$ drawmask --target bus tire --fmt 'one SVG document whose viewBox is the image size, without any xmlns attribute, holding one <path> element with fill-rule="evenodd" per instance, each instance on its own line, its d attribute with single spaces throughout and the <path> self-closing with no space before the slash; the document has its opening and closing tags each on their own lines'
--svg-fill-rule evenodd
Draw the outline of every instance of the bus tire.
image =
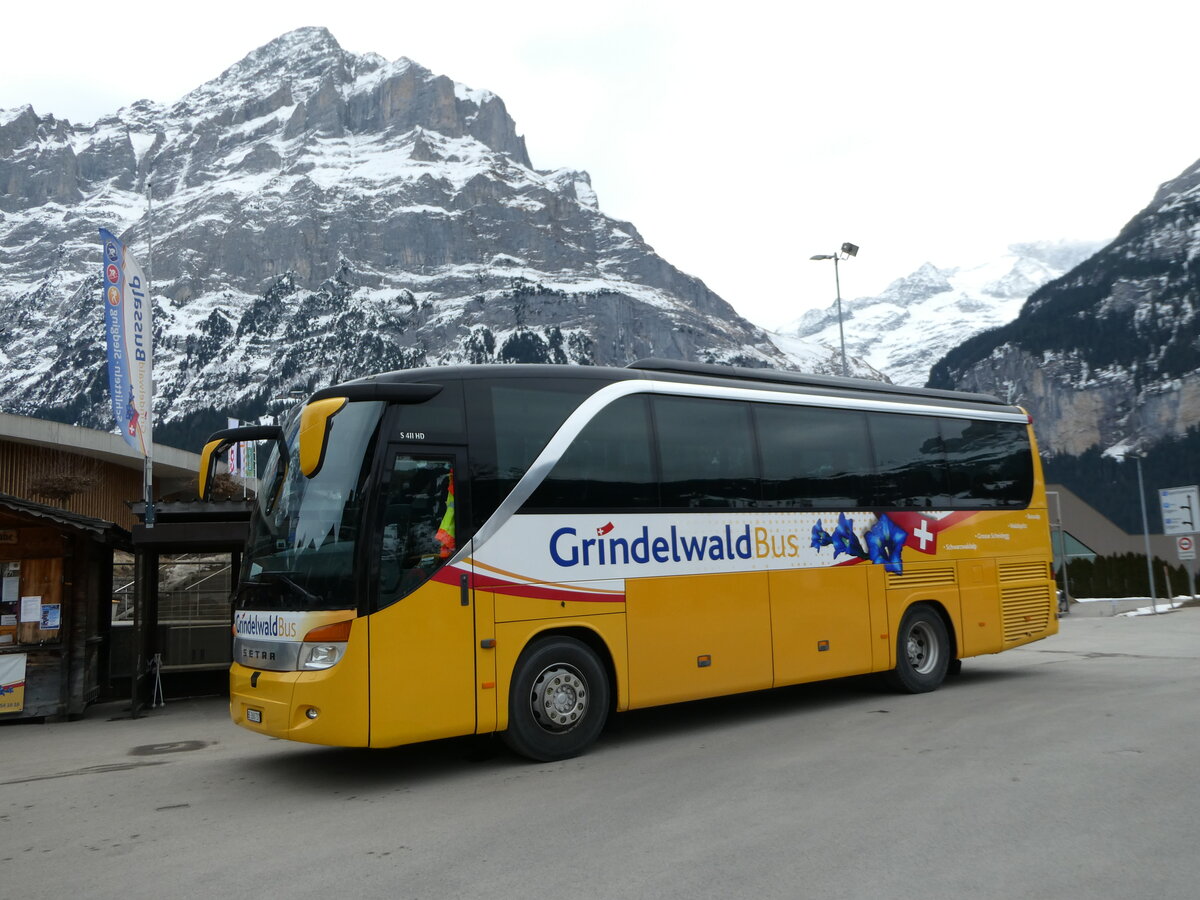
<svg viewBox="0 0 1200 900">
<path fill-rule="evenodd" d="M 610 689 L 605 669 L 595 652 L 581 641 L 564 635 L 535 641 L 523 651 L 515 667 L 509 695 L 509 722 L 502 738 L 513 752 L 537 761 L 552 761 L 577 756 L 596 740 L 604 726 L 609 710 Z"/>
<path fill-rule="evenodd" d="M 910 693 L 934 691 L 945 679 L 953 655 L 946 626 L 936 611 L 926 604 L 917 604 L 908 609 L 902 619 L 897 637 L 895 669 L 887 675 L 893 688 Z"/>
</svg>

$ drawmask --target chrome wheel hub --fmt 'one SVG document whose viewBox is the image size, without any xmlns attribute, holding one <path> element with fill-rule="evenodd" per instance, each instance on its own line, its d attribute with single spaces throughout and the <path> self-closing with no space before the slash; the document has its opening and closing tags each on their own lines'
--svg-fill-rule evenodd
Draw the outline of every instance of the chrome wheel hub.
<svg viewBox="0 0 1200 900">
<path fill-rule="evenodd" d="M 569 731 L 587 714 L 588 692 L 586 683 L 580 673 L 572 667 L 562 664 L 555 664 L 543 670 L 534 682 L 530 700 L 534 718 L 543 729 L 553 732 Z"/>
<path fill-rule="evenodd" d="M 906 651 L 909 664 L 916 672 L 924 674 L 932 670 L 937 665 L 938 651 L 936 642 L 929 630 L 922 624 L 917 624 L 910 630 L 906 644 Z"/>
</svg>

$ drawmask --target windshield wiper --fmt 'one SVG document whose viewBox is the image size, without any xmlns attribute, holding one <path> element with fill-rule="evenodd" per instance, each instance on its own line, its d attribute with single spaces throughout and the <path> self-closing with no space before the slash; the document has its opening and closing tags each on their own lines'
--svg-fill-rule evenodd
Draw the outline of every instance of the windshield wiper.
<svg viewBox="0 0 1200 900">
<path fill-rule="evenodd" d="M 288 594 L 301 598 L 309 608 L 319 608 L 324 602 L 323 597 L 309 591 L 284 574 L 277 572 L 260 572 L 257 580 L 249 581 L 244 581 L 240 584 L 242 589 L 260 589 L 267 585 L 278 585 L 286 588 Z"/>
<path fill-rule="evenodd" d="M 303 599 L 311 604 L 314 602 L 318 604 L 323 603 L 323 597 L 312 593 L 298 584 L 290 578 L 280 573 L 263 573 L 268 575 L 287 586 L 294 593 L 300 595 Z"/>
</svg>

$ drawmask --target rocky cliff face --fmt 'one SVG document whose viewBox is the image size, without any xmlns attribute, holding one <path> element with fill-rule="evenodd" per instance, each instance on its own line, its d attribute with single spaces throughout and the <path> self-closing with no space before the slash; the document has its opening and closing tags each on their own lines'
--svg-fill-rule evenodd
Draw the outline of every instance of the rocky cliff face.
<svg viewBox="0 0 1200 900">
<path fill-rule="evenodd" d="M 1044 450 L 1077 454 L 1096 446 L 1107 449 L 1180 435 L 1200 419 L 1200 161 L 1160 189 L 1149 206 L 1132 219 L 1113 243 L 1031 296 L 1014 322 L 969 340 L 946 355 L 934 367 L 930 384 L 993 392 L 1025 406 L 1033 414 Z"/>
<path fill-rule="evenodd" d="M 619 365 L 643 356 L 787 367 L 797 362 L 701 283 L 658 257 L 632 225 L 603 215 L 585 172 L 535 170 L 501 98 L 432 73 L 413 62 L 345 53 L 325 29 L 300 29 L 269 43 L 168 108 L 142 100 L 92 124 L 77 125 L 25 108 L 0 115 L 0 408 L 98 427 L 110 427 L 99 293 L 99 226 L 121 234 L 152 276 L 156 301 L 156 437 L 188 422 L 262 414 L 273 397 L 387 369 L 458 362 L 554 362 Z"/>
</svg>

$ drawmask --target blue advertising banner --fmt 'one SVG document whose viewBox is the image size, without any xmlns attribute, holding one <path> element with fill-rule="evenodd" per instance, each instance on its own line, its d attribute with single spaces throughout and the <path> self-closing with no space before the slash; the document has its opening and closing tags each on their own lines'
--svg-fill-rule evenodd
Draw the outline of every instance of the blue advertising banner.
<svg viewBox="0 0 1200 900">
<path fill-rule="evenodd" d="M 147 281 L 141 267 L 118 238 L 106 229 L 99 229 L 103 246 L 102 287 L 108 352 L 110 392 L 114 417 L 126 442 L 145 457 L 152 454 L 152 310 Z"/>
</svg>

